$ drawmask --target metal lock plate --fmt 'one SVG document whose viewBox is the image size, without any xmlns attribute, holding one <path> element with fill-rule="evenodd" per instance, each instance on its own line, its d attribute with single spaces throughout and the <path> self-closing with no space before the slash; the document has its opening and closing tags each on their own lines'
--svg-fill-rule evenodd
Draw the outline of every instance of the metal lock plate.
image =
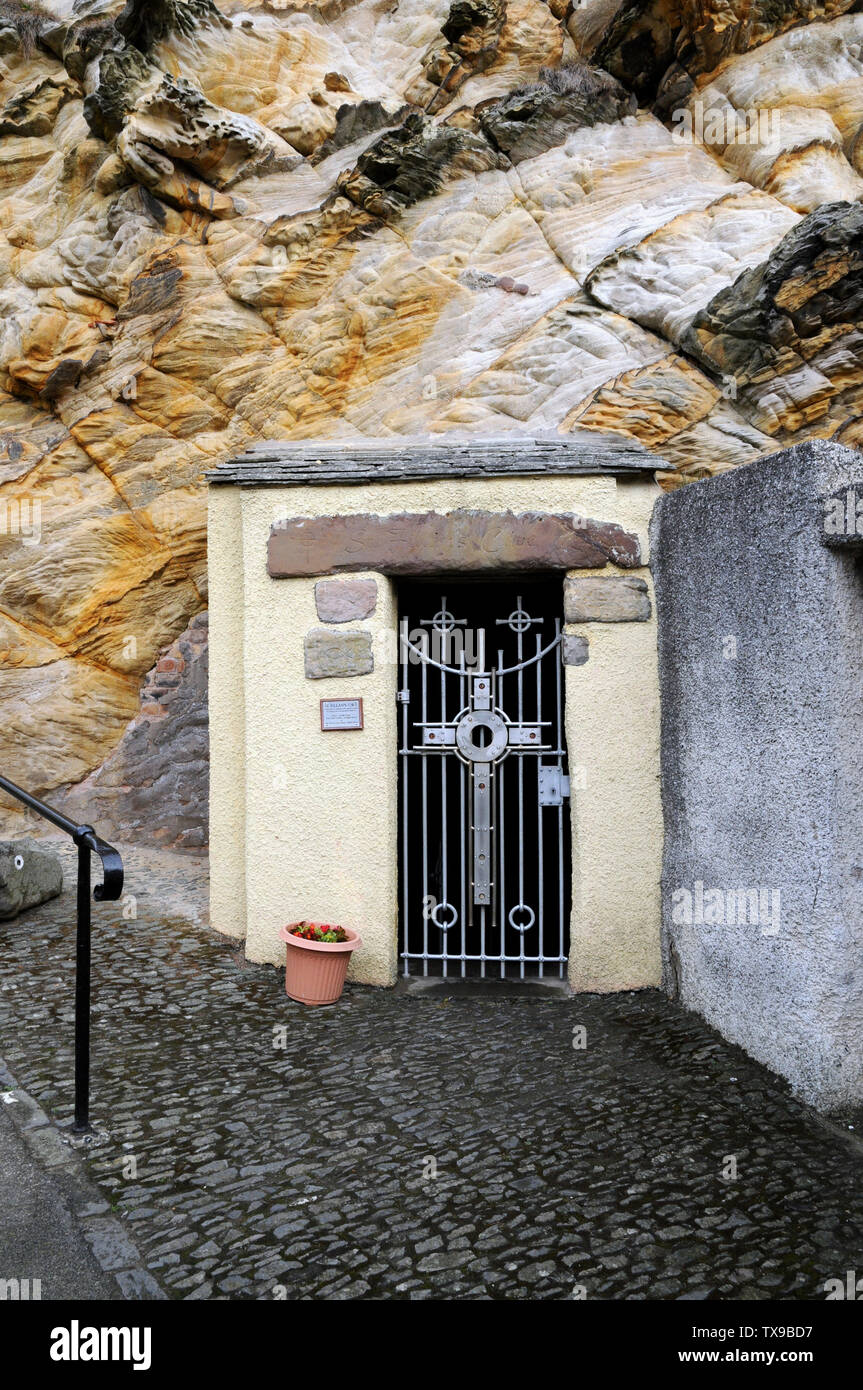
<svg viewBox="0 0 863 1390">
<path fill-rule="evenodd" d="M 539 796 L 539 805 L 544 806 L 560 806 L 570 794 L 570 779 L 562 773 L 560 768 L 553 766 L 540 766 L 538 770 Z"/>
</svg>

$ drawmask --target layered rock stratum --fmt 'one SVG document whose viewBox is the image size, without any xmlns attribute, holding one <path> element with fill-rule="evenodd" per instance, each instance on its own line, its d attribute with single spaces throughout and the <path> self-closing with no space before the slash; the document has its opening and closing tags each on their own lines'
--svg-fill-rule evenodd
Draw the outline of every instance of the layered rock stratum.
<svg viewBox="0 0 863 1390">
<path fill-rule="evenodd" d="M 659 479 L 671 488 L 809 436 L 859 443 L 863 221 L 863 17 L 845 0 L 408 0 L 325 0 L 321 3 L 101 0 L 0 3 L 0 769 L 31 788 L 80 805 L 82 790 L 103 784 L 130 798 L 129 826 L 145 835 L 141 778 L 170 798 L 171 716 L 151 738 L 142 733 L 141 682 L 206 607 L 205 470 L 257 439 L 610 431 L 637 439 L 665 460 Z M 197 844 L 199 820 L 178 818 L 175 841 Z M 176 739 L 188 739 L 189 705 L 184 698 Z M 136 774 L 133 751 L 144 746 L 146 774 Z"/>
</svg>

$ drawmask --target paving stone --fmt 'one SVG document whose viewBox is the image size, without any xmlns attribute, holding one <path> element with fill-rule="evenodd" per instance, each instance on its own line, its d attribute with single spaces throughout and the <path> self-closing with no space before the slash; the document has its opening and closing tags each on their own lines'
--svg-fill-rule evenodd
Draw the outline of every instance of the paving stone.
<svg viewBox="0 0 863 1390">
<path fill-rule="evenodd" d="M 135 1269 L 116 1272 L 114 1276 L 121 1287 L 126 1298 L 133 1301 L 159 1299 L 164 1298 L 164 1294 L 153 1277 L 144 1270 Z"/>
</svg>

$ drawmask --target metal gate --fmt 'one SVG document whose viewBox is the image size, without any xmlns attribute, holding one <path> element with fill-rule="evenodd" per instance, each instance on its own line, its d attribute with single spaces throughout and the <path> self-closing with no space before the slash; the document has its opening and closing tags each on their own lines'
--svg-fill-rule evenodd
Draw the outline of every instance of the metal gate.
<svg viewBox="0 0 863 1390">
<path fill-rule="evenodd" d="M 464 584 L 457 587 L 416 583 L 402 588 L 400 623 L 400 851 L 401 951 L 405 974 L 518 977 L 563 976 L 568 953 L 569 873 L 569 790 L 563 734 L 562 581 Z"/>
</svg>

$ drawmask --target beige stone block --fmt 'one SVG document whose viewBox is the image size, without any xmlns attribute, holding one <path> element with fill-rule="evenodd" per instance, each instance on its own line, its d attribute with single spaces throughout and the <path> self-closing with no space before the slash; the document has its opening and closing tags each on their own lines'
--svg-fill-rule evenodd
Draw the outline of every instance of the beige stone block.
<svg viewBox="0 0 863 1390">
<path fill-rule="evenodd" d="M 361 631 L 333 632 L 327 629 L 314 629 L 306 635 L 304 646 L 305 675 L 309 679 L 345 678 L 370 674 L 374 668 L 374 659 L 370 633 Z"/>
<path fill-rule="evenodd" d="M 651 614 L 651 606 L 645 581 L 634 576 L 606 577 L 568 577 L 565 585 L 564 598 L 565 621 L 569 623 L 647 621 Z"/>
</svg>

